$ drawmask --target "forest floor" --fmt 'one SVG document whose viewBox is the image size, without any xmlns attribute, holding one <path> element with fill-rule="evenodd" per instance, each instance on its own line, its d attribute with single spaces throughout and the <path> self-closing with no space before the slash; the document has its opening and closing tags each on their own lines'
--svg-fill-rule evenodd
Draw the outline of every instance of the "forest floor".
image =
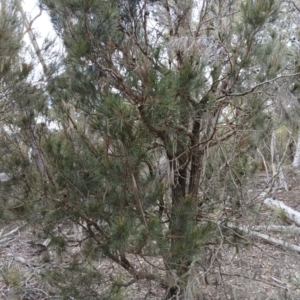
<svg viewBox="0 0 300 300">
<path fill-rule="evenodd" d="M 201 255 L 206 257 L 205 261 L 195 264 L 186 293 L 187 299 L 226 300 L 268 300 L 300 299 L 300 254 L 269 243 L 260 239 L 247 236 L 235 237 L 226 242 L 207 246 Z M 7 300 L 23 299 L 29 300 L 52 299 L 104 299 L 96 296 L 89 296 L 77 298 L 59 298 L 51 295 L 51 286 L 40 279 L 48 269 L 64 270 L 66 259 L 57 255 L 50 247 L 46 250 L 41 244 L 45 241 L 45 237 L 37 235 L 32 227 L 15 224 L 9 224 L 2 222 L 0 226 L 3 235 L 20 226 L 18 230 L 8 236 L 6 242 L 0 243 L 0 299 Z M 241 220 L 237 219 L 238 223 L 250 222 L 254 225 L 293 225 L 279 213 L 266 207 L 257 200 L 256 206 L 256 213 L 245 211 Z M 165 291 L 160 285 L 154 282 L 146 282 L 142 281 L 129 286 L 124 292 L 124 299 L 140 300 L 145 299 L 162 299 Z M 300 213 L 300 175 L 290 170 L 286 176 L 290 191 L 280 190 L 273 196 Z M 115 264 L 105 259 L 100 259 L 97 268 L 103 275 L 101 289 L 107 289 L 107 281 L 121 276 L 126 283 L 126 273 L 118 268 Z M 145 267 L 150 268 L 153 273 L 163 273 L 161 268 L 162 262 L 160 258 L 147 258 L 148 263 L 137 257 L 130 257 L 141 269 Z M 283 239 L 293 244 L 300 245 L 300 237 L 294 234 L 280 234 L 272 233 L 273 237 Z M 262 187 L 264 174 L 258 174 L 252 188 L 256 190 Z M 69 253 L 75 256 L 79 254 L 79 246 L 71 249 Z"/>
</svg>

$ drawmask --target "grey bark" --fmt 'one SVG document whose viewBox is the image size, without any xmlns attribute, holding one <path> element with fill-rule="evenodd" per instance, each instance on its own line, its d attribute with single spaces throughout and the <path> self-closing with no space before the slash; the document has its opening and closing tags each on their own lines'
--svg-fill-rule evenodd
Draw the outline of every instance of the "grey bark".
<svg viewBox="0 0 300 300">
<path fill-rule="evenodd" d="M 293 162 L 292 163 L 293 168 L 295 168 L 295 169 L 300 167 L 300 130 L 298 134 L 298 139 L 297 143 L 296 150 Z"/>
</svg>

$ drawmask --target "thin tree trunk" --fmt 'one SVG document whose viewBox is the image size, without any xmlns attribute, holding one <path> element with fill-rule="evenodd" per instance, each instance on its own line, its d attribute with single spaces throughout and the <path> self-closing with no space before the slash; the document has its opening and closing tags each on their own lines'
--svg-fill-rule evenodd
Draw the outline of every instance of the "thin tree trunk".
<svg viewBox="0 0 300 300">
<path fill-rule="evenodd" d="M 279 187 L 279 188 L 284 187 L 288 192 L 288 186 L 283 172 L 282 165 L 282 161 L 279 160 L 279 155 L 276 148 L 276 134 L 275 130 L 273 130 L 271 140 L 271 154 L 272 166 L 272 170 L 275 186 L 274 184 L 275 189 Z M 286 150 L 283 156 L 284 157 L 286 153 Z"/>
<path fill-rule="evenodd" d="M 43 68 L 43 71 L 46 76 L 48 73 L 48 68 L 44 58 L 42 54 L 39 46 L 35 36 L 32 30 L 31 26 L 33 21 L 30 24 L 28 21 L 26 14 L 23 9 L 22 5 L 19 1 L 18 4 L 18 10 L 19 10 L 21 14 L 23 19 L 23 23 L 26 29 L 26 34 L 27 32 L 31 43 L 38 58 Z M 35 19 L 41 15 L 42 11 L 41 9 L 39 14 Z"/>
<path fill-rule="evenodd" d="M 277 172 L 276 169 L 276 158 L 277 154 L 276 147 L 276 135 L 275 130 L 273 130 L 271 138 L 271 155 L 272 171 L 272 175 L 275 176 Z"/>
<path fill-rule="evenodd" d="M 300 131 L 299 129 L 298 138 L 295 154 L 294 159 L 292 163 L 293 168 L 299 168 L 300 166 Z"/>
<path fill-rule="evenodd" d="M 192 150 L 191 161 L 191 168 L 189 186 L 189 195 L 197 201 L 198 193 L 199 189 L 200 175 L 200 171 L 201 155 L 199 147 L 199 142 L 200 126 L 200 122 L 199 120 L 195 120 L 192 132 L 193 134 L 193 139 L 191 145 Z"/>
<path fill-rule="evenodd" d="M 46 171 L 46 161 L 40 147 L 40 143 L 36 133 L 35 127 L 36 126 L 32 125 L 27 126 L 29 127 L 27 131 L 28 133 L 28 139 L 32 150 L 31 155 L 35 162 L 38 170 L 39 172 L 42 176 L 45 175 L 48 177 L 48 175 Z"/>
</svg>

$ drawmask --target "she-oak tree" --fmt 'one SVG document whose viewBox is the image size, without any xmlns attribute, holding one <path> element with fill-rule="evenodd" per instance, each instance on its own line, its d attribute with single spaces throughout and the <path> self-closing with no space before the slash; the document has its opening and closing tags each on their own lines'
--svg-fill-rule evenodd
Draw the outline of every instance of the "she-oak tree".
<svg viewBox="0 0 300 300">
<path fill-rule="evenodd" d="M 243 186 L 249 175 L 248 161 L 255 144 L 269 127 L 264 108 L 273 91 L 272 82 L 291 75 L 285 69 L 282 52 L 284 48 L 276 34 L 276 21 L 280 6 L 273 0 L 237 1 L 167 1 L 120 0 L 116 1 L 40 0 L 41 6 L 49 12 L 55 29 L 64 43 L 65 52 L 56 76 L 44 66 L 51 116 L 60 126 L 59 132 L 48 132 L 44 126 L 36 126 L 34 133 L 37 156 L 42 157 L 44 162 L 42 169 L 25 166 L 29 172 L 21 177 L 28 203 L 24 204 L 25 215 L 32 211 L 35 221 L 43 223 L 44 229 L 52 238 L 52 243 L 63 249 L 70 240 L 58 231 L 68 219 L 83 228 L 83 235 L 76 240 L 88 260 L 103 255 L 123 267 L 131 277 L 129 282 L 115 285 L 124 286 L 142 279 L 157 281 L 167 288 L 165 298 L 184 297 L 193 265 L 198 261 L 201 250 L 207 243 L 216 243 L 225 235 L 220 226 L 236 214 L 243 204 Z M 141 271 L 133 260 L 132 254 L 146 260 L 150 255 L 162 258 L 165 274 L 150 273 L 150 268 Z M 27 119 L 22 120 L 29 126 L 40 110 L 33 106 Z M 94 274 L 88 278 L 91 287 L 100 279 Z M 68 292 L 78 296 L 82 291 L 73 286 Z M 58 284 L 59 274 L 54 274 Z"/>
</svg>

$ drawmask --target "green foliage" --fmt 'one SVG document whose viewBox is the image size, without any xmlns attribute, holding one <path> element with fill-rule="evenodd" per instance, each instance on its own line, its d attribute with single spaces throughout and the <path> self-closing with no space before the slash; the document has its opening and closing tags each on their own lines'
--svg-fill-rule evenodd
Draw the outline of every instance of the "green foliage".
<svg viewBox="0 0 300 300">
<path fill-rule="evenodd" d="M 95 267 L 87 262 L 87 261 L 79 263 L 76 259 L 71 263 L 69 264 L 67 268 L 54 270 L 46 274 L 46 279 L 55 289 L 50 293 L 54 296 L 60 295 L 62 297 L 69 297 L 91 299 L 99 299 L 100 296 L 97 290 L 101 284 L 102 276 L 100 271 L 95 269 Z"/>
<path fill-rule="evenodd" d="M 258 28 L 265 24 L 267 22 L 274 22 L 276 19 L 278 14 L 279 6 L 274 0 L 269 1 L 267 0 L 249 0 L 242 3 L 241 6 L 242 11 L 244 20 L 243 21 L 247 24 L 251 25 L 254 28 Z"/>
<path fill-rule="evenodd" d="M 128 244 L 132 226 L 133 225 L 131 222 L 132 220 L 126 218 L 126 219 L 121 216 L 120 216 L 112 226 L 111 231 L 111 238 L 113 242 L 110 246 L 113 251 L 119 251 L 120 253 L 124 253 L 128 248 Z"/>
</svg>

